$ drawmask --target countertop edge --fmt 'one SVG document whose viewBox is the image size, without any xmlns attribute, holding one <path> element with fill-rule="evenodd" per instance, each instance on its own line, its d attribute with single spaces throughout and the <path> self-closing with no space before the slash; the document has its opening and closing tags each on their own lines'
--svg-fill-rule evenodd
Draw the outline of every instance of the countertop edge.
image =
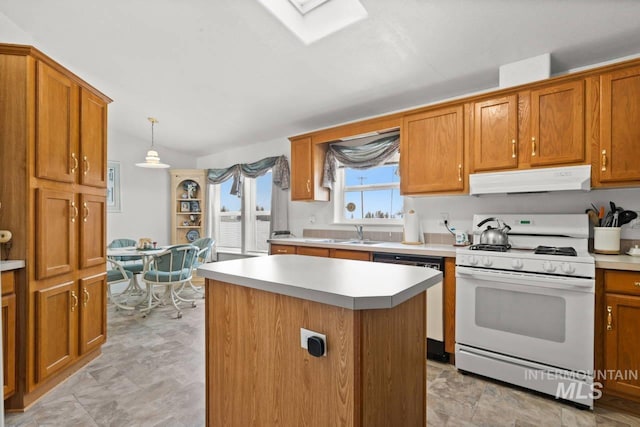
<svg viewBox="0 0 640 427">
<path fill-rule="evenodd" d="M 629 255 L 612 255 L 596 254 L 592 254 L 595 260 L 595 267 L 601 269 L 608 269 L 628 271 L 640 271 L 640 257 L 633 257 Z"/>
<path fill-rule="evenodd" d="M 0 271 L 4 272 L 5 271 L 10 271 L 19 269 L 24 268 L 26 264 L 24 260 L 8 260 L 4 261 L 0 261 Z"/>
<path fill-rule="evenodd" d="M 281 245 L 316 247 L 352 250 L 366 252 L 375 252 L 396 253 L 418 255 L 426 255 L 448 257 L 455 257 L 457 247 L 452 245 L 440 244 L 405 245 L 399 242 L 385 242 L 372 245 L 360 244 L 349 244 L 337 242 L 330 242 L 314 241 L 314 238 L 305 239 L 303 238 L 288 238 L 284 239 L 270 239 L 269 243 Z"/>
</svg>

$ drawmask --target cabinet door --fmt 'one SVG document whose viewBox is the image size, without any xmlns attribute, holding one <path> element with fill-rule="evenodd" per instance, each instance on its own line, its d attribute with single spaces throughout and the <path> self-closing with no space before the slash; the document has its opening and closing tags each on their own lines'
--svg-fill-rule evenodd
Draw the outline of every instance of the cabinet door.
<svg viewBox="0 0 640 427">
<path fill-rule="evenodd" d="M 77 332 L 79 301 L 75 283 L 71 281 L 36 292 L 36 334 L 35 338 L 36 348 L 36 381 L 40 382 L 72 363 L 76 357 L 78 336 Z"/>
<path fill-rule="evenodd" d="M 312 247 L 298 246 L 296 250 L 296 254 L 301 255 L 313 256 L 318 257 L 329 257 L 329 248 Z"/>
<path fill-rule="evenodd" d="M 600 121 L 600 182 L 620 182 L 640 180 L 640 127 L 638 123 L 640 116 L 640 66 L 628 69 L 602 75 L 601 80 Z"/>
<path fill-rule="evenodd" d="M 353 260 L 370 261 L 371 256 L 371 252 L 366 251 L 362 251 L 339 249 L 331 249 L 330 256 L 333 258 L 348 259 Z"/>
<path fill-rule="evenodd" d="M 8 398 L 15 392 L 16 378 L 16 347 L 15 343 L 16 333 L 16 298 L 15 294 L 10 294 L 2 297 L 2 333 L 3 355 L 3 376 L 4 374 L 3 389 L 4 399 Z"/>
<path fill-rule="evenodd" d="M 424 113 L 406 116 L 403 121 L 400 155 L 401 171 L 401 193 L 406 194 L 415 194 L 433 192 L 459 192 L 464 190 L 463 173 L 464 140 L 463 129 L 463 106 L 455 106 Z"/>
<path fill-rule="evenodd" d="M 101 99 L 82 88 L 80 94 L 80 154 L 81 168 L 80 181 L 82 184 L 94 186 L 102 188 L 106 188 L 107 146 L 107 104 Z"/>
<path fill-rule="evenodd" d="M 585 162 L 584 115 L 584 81 L 577 81 L 557 85 L 531 92 L 531 122 L 532 132 L 531 141 L 530 164 L 534 166 L 568 164 Z"/>
<path fill-rule="evenodd" d="M 42 62 L 37 62 L 37 92 L 36 145 L 35 153 L 36 159 L 36 177 L 63 182 L 74 182 L 79 164 L 79 160 L 77 152 L 78 136 L 78 87 L 67 77 Z"/>
<path fill-rule="evenodd" d="M 76 266 L 75 260 L 76 254 L 76 227 L 79 211 L 72 192 L 44 189 L 37 189 L 36 228 L 36 272 L 37 280 L 73 271 Z"/>
<path fill-rule="evenodd" d="M 313 200 L 313 195 L 312 191 L 314 185 L 313 178 L 312 142 L 310 137 L 292 141 L 291 144 L 291 199 L 294 200 Z"/>
<path fill-rule="evenodd" d="M 101 196 L 82 194 L 80 200 L 81 204 L 80 237 L 80 245 L 79 249 L 80 257 L 80 268 L 85 268 L 106 263 L 106 198 Z"/>
<path fill-rule="evenodd" d="M 518 157 L 517 142 L 518 132 L 517 127 L 518 113 L 517 94 L 505 97 L 474 103 L 473 130 L 472 140 L 473 146 L 473 171 L 484 171 L 509 169 L 518 167 Z"/>
<path fill-rule="evenodd" d="M 624 374 L 631 372 L 640 372 L 640 342 L 638 338 L 640 334 L 640 297 L 611 294 L 606 294 L 606 301 L 605 314 L 606 318 L 605 339 L 605 371 Z M 640 379 L 626 378 L 623 374 L 621 378 L 607 378 L 604 389 L 623 393 L 640 399 Z"/>
<path fill-rule="evenodd" d="M 296 254 L 296 246 L 286 245 L 271 244 L 270 247 L 270 255 L 285 254 Z"/>
<path fill-rule="evenodd" d="M 79 297 L 81 301 L 80 308 L 80 354 L 83 354 L 101 346 L 106 340 L 106 274 L 102 274 L 91 277 L 80 279 L 80 293 Z"/>
</svg>

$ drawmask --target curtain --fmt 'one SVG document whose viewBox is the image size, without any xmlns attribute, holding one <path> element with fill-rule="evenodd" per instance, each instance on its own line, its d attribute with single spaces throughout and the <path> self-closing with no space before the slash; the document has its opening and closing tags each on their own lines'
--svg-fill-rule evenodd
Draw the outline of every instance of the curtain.
<svg viewBox="0 0 640 427">
<path fill-rule="evenodd" d="M 394 135 L 381 138 L 366 144 L 355 146 L 350 146 L 335 144 L 330 144 L 326 153 L 323 171 L 323 187 L 333 189 L 333 185 L 336 180 L 336 173 L 338 162 L 347 167 L 358 169 L 365 169 L 378 166 L 391 157 L 399 150 L 399 135 Z"/>
<path fill-rule="evenodd" d="M 233 183 L 231 189 L 230 194 L 241 197 L 242 185 L 242 177 L 256 178 L 265 174 L 270 170 L 272 171 L 271 221 L 270 222 L 270 235 L 275 230 L 289 230 L 289 219 L 288 210 L 290 179 L 290 170 L 287 158 L 284 155 L 265 158 L 253 163 L 243 164 L 237 164 L 225 169 L 209 169 L 207 175 L 209 184 L 220 184 L 233 177 Z M 211 208 L 212 213 L 211 218 L 215 214 Z"/>
</svg>

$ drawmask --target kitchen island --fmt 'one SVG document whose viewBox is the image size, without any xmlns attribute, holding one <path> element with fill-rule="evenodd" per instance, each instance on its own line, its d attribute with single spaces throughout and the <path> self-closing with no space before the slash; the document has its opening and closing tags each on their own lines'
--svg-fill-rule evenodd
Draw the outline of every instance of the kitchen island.
<svg viewBox="0 0 640 427">
<path fill-rule="evenodd" d="M 426 289 L 442 280 L 442 274 L 433 269 L 294 255 L 277 255 L 206 264 L 198 269 L 199 275 L 206 278 L 206 389 L 207 425 L 358 426 L 383 426 L 387 425 L 426 426 Z M 311 331 L 315 338 L 324 338 L 326 353 L 316 358 L 301 346 L 308 342 L 301 338 L 301 328 Z"/>
</svg>

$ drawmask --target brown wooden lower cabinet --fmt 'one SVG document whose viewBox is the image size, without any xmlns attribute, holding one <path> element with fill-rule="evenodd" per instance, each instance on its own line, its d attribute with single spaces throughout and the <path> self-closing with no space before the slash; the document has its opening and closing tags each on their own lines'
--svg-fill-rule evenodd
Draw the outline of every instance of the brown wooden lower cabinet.
<svg viewBox="0 0 640 427">
<path fill-rule="evenodd" d="M 270 247 L 270 255 L 285 254 L 296 254 L 296 246 L 286 245 L 271 244 Z"/>
<path fill-rule="evenodd" d="M 598 270 L 596 277 L 596 333 L 595 337 L 596 369 L 603 376 L 595 380 L 603 384 L 603 394 L 597 404 L 612 407 L 640 415 L 640 339 L 640 272 L 609 270 Z"/>
<path fill-rule="evenodd" d="M 371 252 L 365 251 L 360 251 L 340 249 L 330 249 L 330 257 L 333 258 L 348 259 L 352 260 L 371 261 Z"/>
<path fill-rule="evenodd" d="M 4 271 L 2 274 L 2 321 L 3 368 L 3 394 L 5 399 L 12 396 L 15 392 L 16 384 L 16 306 L 15 283 L 14 271 Z"/>
<path fill-rule="evenodd" d="M 313 256 L 322 257 L 329 257 L 329 248 L 309 247 L 301 246 L 296 247 L 296 254 L 301 255 Z"/>
</svg>

